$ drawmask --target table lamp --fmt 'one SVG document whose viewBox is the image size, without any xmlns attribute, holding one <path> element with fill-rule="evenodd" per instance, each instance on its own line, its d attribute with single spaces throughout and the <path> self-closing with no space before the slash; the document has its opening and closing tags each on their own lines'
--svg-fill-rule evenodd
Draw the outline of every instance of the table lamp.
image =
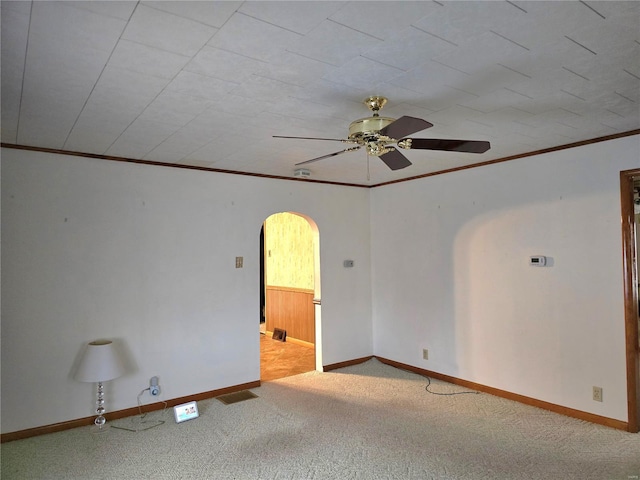
<svg viewBox="0 0 640 480">
<path fill-rule="evenodd" d="M 96 432 L 102 432 L 107 430 L 106 420 L 104 416 L 105 411 L 104 402 L 104 389 L 103 382 L 109 381 L 118 377 L 125 373 L 124 363 L 118 354 L 111 340 L 97 340 L 92 342 L 88 343 L 80 359 L 78 368 L 74 377 L 77 381 L 97 383 L 97 406 L 96 410 L 97 416 L 94 422 Z"/>
</svg>

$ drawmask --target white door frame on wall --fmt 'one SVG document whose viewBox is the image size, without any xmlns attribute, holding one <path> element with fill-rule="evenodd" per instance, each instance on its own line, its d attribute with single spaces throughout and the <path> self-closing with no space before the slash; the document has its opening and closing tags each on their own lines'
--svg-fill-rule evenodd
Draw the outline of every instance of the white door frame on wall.
<svg viewBox="0 0 640 480">
<path fill-rule="evenodd" d="M 321 304 L 321 286 L 320 263 L 320 247 L 319 230 L 315 221 L 310 217 L 301 213 L 295 212 L 289 212 L 305 219 L 310 224 L 313 239 L 314 261 L 314 296 L 313 300 L 314 306 L 315 328 L 315 359 L 317 371 L 323 371 L 322 352 Z"/>
</svg>

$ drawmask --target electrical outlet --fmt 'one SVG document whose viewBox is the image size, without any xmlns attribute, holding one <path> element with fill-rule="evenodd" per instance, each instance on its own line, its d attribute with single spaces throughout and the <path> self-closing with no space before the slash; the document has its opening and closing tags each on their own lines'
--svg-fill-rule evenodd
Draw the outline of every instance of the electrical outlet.
<svg viewBox="0 0 640 480">
<path fill-rule="evenodd" d="M 239 256 L 240 257 L 236 257 L 236 268 L 243 268 L 243 257 Z"/>
<path fill-rule="evenodd" d="M 423 349 L 422 354 L 423 352 L 423 358 L 424 360 L 428 360 L 428 349 Z"/>
<path fill-rule="evenodd" d="M 150 384 L 149 391 L 150 395 L 155 396 L 161 395 L 160 394 L 159 377 L 155 376 L 150 379 Z"/>
<path fill-rule="evenodd" d="M 594 401 L 603 402 L 603 391 L 602 387 L 593 386 L 593 399 Z"/>
</svg>

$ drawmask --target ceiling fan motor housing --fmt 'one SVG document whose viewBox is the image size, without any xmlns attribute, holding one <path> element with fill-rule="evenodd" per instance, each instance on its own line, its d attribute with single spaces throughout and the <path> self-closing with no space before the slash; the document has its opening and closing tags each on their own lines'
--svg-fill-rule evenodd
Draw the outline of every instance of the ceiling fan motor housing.
<svg viewBox="0 0 640 480">
<path fill-rule="evenodd" d="M 395 121 L 394 118 L 375 116 L 373 117 L 368 117 L 359 119 L 352 122 L 349 127 L 349 139 L 357 139 L 377 135 L 380 130 Z"/>
<path fill-rule="evenodd" d="M 390 151 L 386 146 L 387 143 L 392 143 L 393 139 L 379 134 L 380 130 L 395 121 L 395 119 L 387 117 L 374 116 L 356 120 L 349 125 L 349 139 L 354 141 L 361 145 L 366 146 L 368 154 L 374 156 L 379 156 Z"/>
</svg>

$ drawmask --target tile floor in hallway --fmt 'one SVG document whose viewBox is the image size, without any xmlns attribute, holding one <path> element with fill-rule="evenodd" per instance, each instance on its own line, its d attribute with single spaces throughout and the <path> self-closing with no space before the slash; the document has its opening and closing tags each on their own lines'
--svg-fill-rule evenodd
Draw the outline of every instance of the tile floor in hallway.
<svg viewBox="0 0 640 480">
<path fill-rule="evenodd" d="M 299 374 L 314 370 L 315 368 L 315 349 L 287 341 L 283 342 L 277 340 L 273 340 L 269 334 L 260 334 L 261 364 L 261 381 L 268 381 Z"/>
</svg>

